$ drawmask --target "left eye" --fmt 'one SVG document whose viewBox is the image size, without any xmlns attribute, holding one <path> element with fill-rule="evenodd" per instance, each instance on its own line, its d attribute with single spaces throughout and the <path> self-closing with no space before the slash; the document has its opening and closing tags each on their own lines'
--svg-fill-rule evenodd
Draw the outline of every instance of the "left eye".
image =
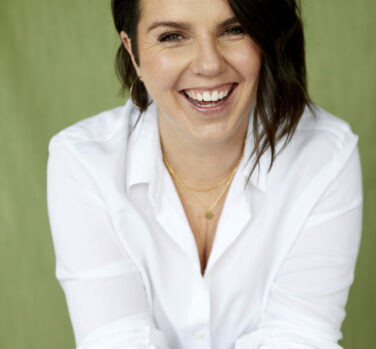
<svg viewBox="0 0 376 349">
<path fill-rule="evenodd" d="M 235 26 L 225 30 L 224 34 L 227 35 L 234 35 L 245 34 L 245 33 L 244 29 L 240 26 Z"/>
<path fill-rule="evenodd" d="M 171 41 L 177 41 L 182 40 L 183 36 L 177 33 L 167 33 L 169 34 L 162 35 L 159 39 L 160 42 Z"/>
</svg>

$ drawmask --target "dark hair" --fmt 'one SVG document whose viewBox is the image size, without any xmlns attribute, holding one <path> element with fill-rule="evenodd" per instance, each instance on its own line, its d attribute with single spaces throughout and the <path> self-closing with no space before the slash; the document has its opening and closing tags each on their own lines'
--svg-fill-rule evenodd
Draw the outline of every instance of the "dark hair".
<svg viewBox="0 0 376 349">
<path fill-rule="evenodd" d="M 307 90 L 304 35 L 299 3 L 294 0 L 227 0 L 242 27 L 261 49 L 262 53 L 262 62 L 253 121 L 254 147 L 251 156 L 256 152 L 256 159 L 248 180 L 263 154 L 271 147 L 271 157 L 270 170 L 276 157 L 275 148 L 277 142 L 284 137 L 286 138 L 281 151 L 290 141 L 306 106 L 312 108 Z M 112 11 L 116 29 L 120 33 L 123 29 L 130 38 L 137 65 L 139 61 L 137 46 L 137 25 L 139 21 L 141 12 L 139 0 L 112 0 Z M 121 43 L 116 56 L 116 69 L 118 76 L 122 83 L 122 93 L 130 88 L 132 82 L 137 76 L 130 57 Z M 136 84 L 139 88 L 133 92 L 133 96 L 142 111 L 146 109 L 148 100 L 147 92 L 143 84 Z M 259 133 L 259 126 L 260 122 L 262 127 Z"/>
</svg>

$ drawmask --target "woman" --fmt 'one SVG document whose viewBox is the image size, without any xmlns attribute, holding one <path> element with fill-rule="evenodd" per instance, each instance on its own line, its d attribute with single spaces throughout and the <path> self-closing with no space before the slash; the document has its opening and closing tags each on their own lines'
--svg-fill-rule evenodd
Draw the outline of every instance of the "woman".
<svg viewBox="0 0 376 349">
<path fill-rule="evenodd" d="M 122 41 L 117 57 L 117 67 L 124 89 L 130 89 L 130 98 L 126 105 L 83 120 L 59 132 L 50 140 L 48 170 L 48 208 L 57 261 L 57 277 L 65 292 L 78 348 L 213 348 L 217 349 L 274 348 L 338 348 L 348 291 L 352 283 L 361 234 L 362 200 L 361 169 L 356 137 L 347 123 L 310 103 L 306 88 L 303 29 L 295 1 L 190 0 L 112 0 L 115 25 Z"/>
</svg>

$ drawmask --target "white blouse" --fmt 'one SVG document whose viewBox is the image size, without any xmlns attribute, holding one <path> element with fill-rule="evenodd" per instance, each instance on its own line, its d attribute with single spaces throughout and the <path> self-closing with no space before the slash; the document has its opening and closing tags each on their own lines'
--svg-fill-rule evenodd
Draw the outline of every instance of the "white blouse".
<svg viewBox="0 0 376 349">
<path fill-rule="evenodd" d="M 290 143 L 283 149 L 281 140 L 277 145 L 277 151 L 281 150 L 269 172 L 270 151 L 264 154 L 247 187 L 243 187 L 255 158 L 247 162 L 253 145 L 251 125 L 248 130 L 245 146 L 245 154 L 227 195 L 204 276 L 202 277 L 198 252 L 193 235 L 171 178 L 162 161 L 156 105 L 152 104 L 137 123 L 138 111 L 129 100 L 125 105 L 83 120 L 61 131 L 50 139 L 47 171 L 48 187 L 48 210 L 56 257 L 56 275 L 65 293 L 78 349 L 173 348 L 212 349 L 338 349 L 348 292 L 353 280 L 361 236 L 363 196 L 360 159 L 357 145 L 358 139 L 346 122 L 317 107 L 315 119 L 307 108 Z"/>
</svg>

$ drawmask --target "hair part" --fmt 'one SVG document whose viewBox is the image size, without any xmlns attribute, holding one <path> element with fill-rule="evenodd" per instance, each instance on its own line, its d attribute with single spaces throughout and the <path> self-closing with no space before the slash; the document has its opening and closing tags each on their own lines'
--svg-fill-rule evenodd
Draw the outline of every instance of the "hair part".
<svg viewBox="0 0 376 349">
<path fill-rule="evenodd" d="M 260 48 L 262 52 L 262 60 L 253 119 L 254 148 L 250 158 L 256 153 L 256 159 L 248 178 L 248 182 L 262 155 L 270 148 L 271 154 L 270 170 L 277 155 L 275 151 L 276 143 L 285 137 L 285 141 L 281 149 L 287 146 L 295 131 L 306 106 L 312 110 L 310 99 L 308 95 L 305 56 L 305 42 L 299 0 L 228 0 L 229 5 L 245 31 Z M 139 59 L 137 41 L 137 27 L 141 16 L 140 0 L 112 0 L 112 12 L 115 25 L 118 32 L 125 31 L 131 40 L 131 45 L 136 63 L 139 64 Z M 116 72 L 122 84 L 121 92 L 124 94 L 131 86 L 137 75 L 130 56 L 122 42 L 116 54 Z M 141 113 L 147 109 L 148 101 L 148 94 L 144 85 L 139 83 L 134 87 L 133 98 L 140 108 Z M 263 127 L 259 133 L 259 125 Z"/>
</svg>

